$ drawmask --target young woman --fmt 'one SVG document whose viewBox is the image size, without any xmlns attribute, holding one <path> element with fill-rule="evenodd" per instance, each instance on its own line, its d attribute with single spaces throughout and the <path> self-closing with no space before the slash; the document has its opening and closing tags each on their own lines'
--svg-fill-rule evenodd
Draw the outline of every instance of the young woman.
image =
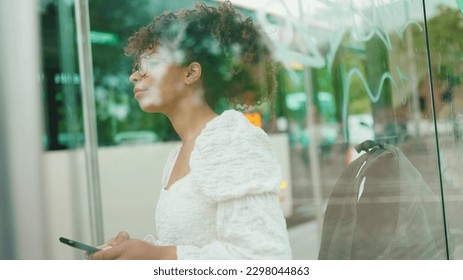
<svg viewBox="0 0 463 280">
<path fill-rule="evenodd" d="M 144 112 L 159 112 L 166 115 L 181 138 L 182 144 L 172 152 L 166 163 L 160 196 L 156 210 L 156 239 L 153 243 L 130 238 L 127 233 L 122 232 L 102 246 L 104 250 L 90 255 L 91 259 L 291 259 L 291 254 L 285 220 L 279 202 L 279 186 L 282 180 L 280 167 L 272 151 L 268 135 L 261 129 L 250 123 L 242 113 L 230 109 L 218 115 L 211 109 L 223 98 L 235 103 L 246 100 L 245 106 L 252 106 L 259 102 L 272 99 L 275 89 L 275 67 L 264 36 L 249 18 L 244 19 L 227 1 L 216 8 L 197 3 L 193 8 L 175 13 L 167 12 L 156 18 L 150 25 L 141 28 L 130 37 L 125 52 L 135 58 L 135 67 L 130 79 L 134 86 L 134 96 Z"/>
</svg>

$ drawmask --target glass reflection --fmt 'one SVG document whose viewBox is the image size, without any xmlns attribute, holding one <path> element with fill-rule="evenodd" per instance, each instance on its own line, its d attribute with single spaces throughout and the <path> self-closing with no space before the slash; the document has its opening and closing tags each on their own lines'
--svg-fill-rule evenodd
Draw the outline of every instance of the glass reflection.
<svg viewBox="0 0 463 280">
<path fill-rule="evenodd" d="M 319 241 L 328 238 L 322 232 L 322 220 L 332 219 L 330 197 L 332 192 L 342 200 L 348 198 L 343 192 L 333 192 L 343 176 L 343 172 L 364 155 L 354 148 L 367 139 L 399 148 L 403 156 L 399 161 L 384 156 L 377 164 L 377 174 L 368 176 L 358 209 L 358 222 L 372 226 L 352 245 L 350 258 L 448 258 L 463 259 L 463 224 L 459 219 L 462 203 L 463 122 L 462 47 L 463 18 L 461 1 L 440 0 L 342 1 L 242 1 L 234 0 L 237 9 L 250 16 L 267 32 L 275 59 L 281 60 L 273 121 L 268 104 L 259 105 L 247 117 L 273 136 L 285 136 L 288 142 L 277 149 L 288 152 L 288 173 L 286 186 L 287 221 L 290 228 L 307 223 L 318 224 L 311 240 L 295 240 L 292 246 L 304 248 L 293 258 L 318 258 Z M 140 235 L 148 230 L 135 220 L 152 218 L 154 196 L 138 200 L 138 208 L 133 208 L 130 202 L 120 202 L 127 184 L 147 194 L 153 189 L 149 183 L 159 179 L 162 159 L 179 138 L 166 118 L 160 114 L 144 114 L 132 96 L 132 89 L 127 79 L 133 62 L 124 56 L 122 49 L 133 30 L 151 21 L 153 15 L 190 6 L 195 1 L 121 1 L 117 6 L 106 0 L 90 1 L 91 31 L 99 145 L 101 149 L 105 213 L 127 212 L 120 221 L 105 221 L 105 229 L 112 234 L 118 229 L 118 223 L 128 224 Z M 67 11 L 59 10 L 58 1 L 42 1 L 42 30 L 44 67 L 43 82 L 47 116 L 47 134 L 44 141 L 48 150 L 67 150 L 81 146 L 83 141 L 80 93 L 77 89 L 80 82 L 74 63 L 76 54 L 69 31 L 72 18 Z M 415 236 L 410 228 L 400 234 L 401 214 L 407 207 L 416 208 L 416 221 L 422 235 L 407 243 L 400 238 Z M 410 173 L 421 179 L 405 185 L 399 182 L 387 183 L 391 175 L 397 181 L 403 170 L 397 168 L 397 162 L 408 162 Z M 394 252 L 393 247 L 403 241 L 404 248 L 413 244 L 413 248 Z M 229 107 L 219 101 L 213 110 L 222 111 Z M 135 163 L 147 167 L 141 171 L 133 167 Z M 204 1 L 214 6 L 217 1 Z M 317 177 L 311 171 L 319 170 Z M 429 252 L 433 247 L 435 254 Z"/>
</svg>

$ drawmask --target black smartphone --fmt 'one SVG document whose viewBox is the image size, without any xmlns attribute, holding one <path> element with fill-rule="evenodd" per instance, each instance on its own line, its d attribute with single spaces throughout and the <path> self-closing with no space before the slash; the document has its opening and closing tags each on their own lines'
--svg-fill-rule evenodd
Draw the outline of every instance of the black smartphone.
<svg viewBox="0 0 463 280">
<path fill-rule="evenodd" d="M 80 242 L 68 239 L 68 238 L 61 237 L 60 236 L 59 241 L 65 244 L 78 249 L 83 250 L 90 254 L 94 253 L 101 250 L 101 249 L 85 244 Z"/>
</svg>

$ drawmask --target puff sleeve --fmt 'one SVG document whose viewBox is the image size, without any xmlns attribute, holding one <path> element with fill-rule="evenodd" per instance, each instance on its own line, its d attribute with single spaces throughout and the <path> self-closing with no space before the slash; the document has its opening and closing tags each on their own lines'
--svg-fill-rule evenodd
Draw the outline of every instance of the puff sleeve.
<svg viewBox="0 0 463 280">
<path fill-rule="evenodd" d="M 191 174 L 194 185 L 206 202 L 216 205 L 216 238 L 211 242 L 201 247 L 186 245 L 177 245 L 177 258 L 182 259 L 291 259 L 291 254 L 285 220 L 279 202 L 279 186 L 282 179 L 280 166 L 273 153 L 270 141 L 266 133 L 253 125 L 239 112 L 232 111 L 223 114 L 231 114 L 218 125 L 212 121 L 209 125 L 197 139 L 191 157 L 190 164 Z"/>
</svg>

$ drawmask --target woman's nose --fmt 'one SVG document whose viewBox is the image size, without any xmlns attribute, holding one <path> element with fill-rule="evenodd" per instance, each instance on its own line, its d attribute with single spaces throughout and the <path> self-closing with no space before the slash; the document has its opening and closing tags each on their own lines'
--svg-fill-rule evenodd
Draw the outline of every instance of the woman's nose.
<svg viewBox="0 0 463 280">
<path fill-rule="evenodd" d="M 129 80 L 132 84 L 134 84 L 139 81 L 140 77 L 139 73 L 137 72 L 139 71 L 135 71 L 130 75 Z"/>
</svg>

